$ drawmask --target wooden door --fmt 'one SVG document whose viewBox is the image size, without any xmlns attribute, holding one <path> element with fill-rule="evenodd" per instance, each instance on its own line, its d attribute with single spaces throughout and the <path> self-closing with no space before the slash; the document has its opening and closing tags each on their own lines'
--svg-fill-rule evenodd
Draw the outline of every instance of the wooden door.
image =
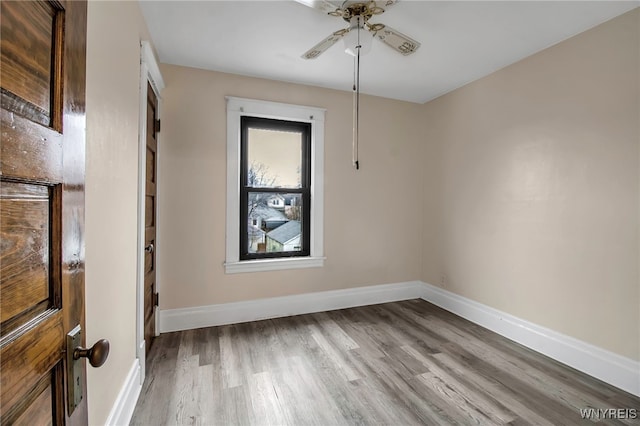
<svg viewBox="0 0 640 426">
<path fill-rule="evenodd" d="M 0 228 L 0 423 L 37 425 L 54 424 L 87 424 L 85 360 L 67 362 L 67 334 L 80 325 L 75 344 L 84 346 L 84 241 L 85 85 L 86 1 L 13 1 L 1 0 L 1 70 Z M 68 388 L 75 392 L 75 398 L 67 399 Z M 76 379 L 70 379 L 67 372 L 75 369 Z M 88 353 L 75 351 L 78 357 Z"/>
<path fill-rule="evenodd" d="M 145 218 L 145 266 L 144 289 L 144 335 L 146 346 L 145 350 L 148 354 L 156 334 L 155 325 L 155 311 L 158 304 L 158 296 L 156 286 L 156 209 L 157 205 L 156 192 L 157 162 L 157 134 L 159 130 L 159 123 L 157 111 L 158 103 L 156 95 L 151 85 L 147 83 L 146 152 Z"/>
</svg>

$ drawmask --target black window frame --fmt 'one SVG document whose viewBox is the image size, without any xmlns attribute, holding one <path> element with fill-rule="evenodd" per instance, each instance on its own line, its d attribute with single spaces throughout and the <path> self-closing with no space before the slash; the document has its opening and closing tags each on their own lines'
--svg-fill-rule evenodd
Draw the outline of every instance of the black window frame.
<svg viewBox="0 0 640 426">
<path fill-rule="evenodd" d="M 246 260 L 271 259 L 298 257 L 309 257 L 311 244 L 311 176 L 311 143 L 312 123 L 251 116 L 240 116 L 240 133 L 240 207 L 239 260 Z M 301 194 L 302 202 L 301 234 L 302 246 L 301 250 L 266 253 L 249 253 L 248 226 L 249 222 L 248 201 L 250 192 L 276 193 L 283 194 Z M 267 187 L 248 187 L 248 173 L 249 169 L 247 148 L 248 140 L 248 132 L 249 128 L 301 133 L 301 165 L 300 188 Z"/>
</svg>

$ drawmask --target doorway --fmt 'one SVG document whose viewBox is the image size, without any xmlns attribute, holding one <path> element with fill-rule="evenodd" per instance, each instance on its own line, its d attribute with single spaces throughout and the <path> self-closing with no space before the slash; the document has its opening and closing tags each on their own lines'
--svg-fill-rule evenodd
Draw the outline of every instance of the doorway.
<svg viewBox="0 0 640 426">
<path fill-rule="evenodd" d="M 141 384 L 144 380 L 146 357 L 155 337 L 158 333 L 156 310 L 159 304 L 159 292 L 156 271 L 156 261 L 159 248 L 156 234 L 157 228 L 157 175 L 158 147 L 160 127 L 160 117 L 161 91 L 165 86 L 156 59 L 149 42 L 143 41 L 141 45 L 140 107 L 139 152 L 138 207 L 138 230 L 137 325 L 137 345 L 136 349 L 141 369 Z"/>
</svg>

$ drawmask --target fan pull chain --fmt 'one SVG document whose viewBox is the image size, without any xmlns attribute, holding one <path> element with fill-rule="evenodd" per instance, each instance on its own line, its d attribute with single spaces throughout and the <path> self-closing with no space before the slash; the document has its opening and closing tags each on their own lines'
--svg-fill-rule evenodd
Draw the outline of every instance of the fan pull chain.
<svg viewBox="0 0 640 426">
<path fill-rule="evenodd" d="M 354 105 L 353 112 L 354 116 L 353 129 L 353 163 L 355 166 L 356 170 L 359 170 L 359 160 L 358 156 L 359 146 L 359 100 L 360 78 L 360 50 L 361 46 L 360 39 L 360 28 L 359 17 L 358 19 L 358 25 L 357 34 L 358 36 L 356 48 L 356 55 L 354 58 L 354 84 L 353 88 L 354 92 Z"/>
<path fill-rule="evenodd" d="M 357 59 L 354 55 L 354 65 L 353 88 L 353 107 L 352 111 L 353 119 L 352 152 L 352 157 L 353 165 L 358 169 L 358 116 L 357 112 L 358 110 L 357 85 L 357 78 L 356 73 L 357 63 Z"/>
</svg>

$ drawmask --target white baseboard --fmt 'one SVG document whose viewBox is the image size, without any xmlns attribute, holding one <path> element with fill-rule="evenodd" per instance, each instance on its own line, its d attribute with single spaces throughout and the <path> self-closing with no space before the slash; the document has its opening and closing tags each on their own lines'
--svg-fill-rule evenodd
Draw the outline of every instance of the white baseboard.
<svg viewBox="0 0 640 426">
<path fill-rule="evenodd" d="M 128 425 L 131 420 L 142 386 L 140 373 L 141 371 L 139 360 L 136 358 L 129 372 L 105 423 L 107 426 L 115 426 Z"/>
<path fill-rule="evenodd" d="M 139 373 L 139 381 L 142 386 L 143 383 L 146 376 L 146 341 L 143 339 L 138 345 L 137 352 L 137 356 L 139 367 L 140 372 Z"/>
<path fill-rule="evenodd" d="M 532 323 L 461 296 L 430 284 L 423 283 L 423 299 L 466 319 L 569 366 L 635 395 L 640 397 L 640 363 L 630 359 L 544 327 Z"/>
<path fill-rule="evenodd" d="M 381 303 L 420 298 L 423 293 L 423 284 L 418 281 L 371 286 L 296 295 L 205 306 L 190 308 L 163 310 L 159 310 L 160 328 L 161 333 L 266 319 L 326 311 Z"/>
</svg>

